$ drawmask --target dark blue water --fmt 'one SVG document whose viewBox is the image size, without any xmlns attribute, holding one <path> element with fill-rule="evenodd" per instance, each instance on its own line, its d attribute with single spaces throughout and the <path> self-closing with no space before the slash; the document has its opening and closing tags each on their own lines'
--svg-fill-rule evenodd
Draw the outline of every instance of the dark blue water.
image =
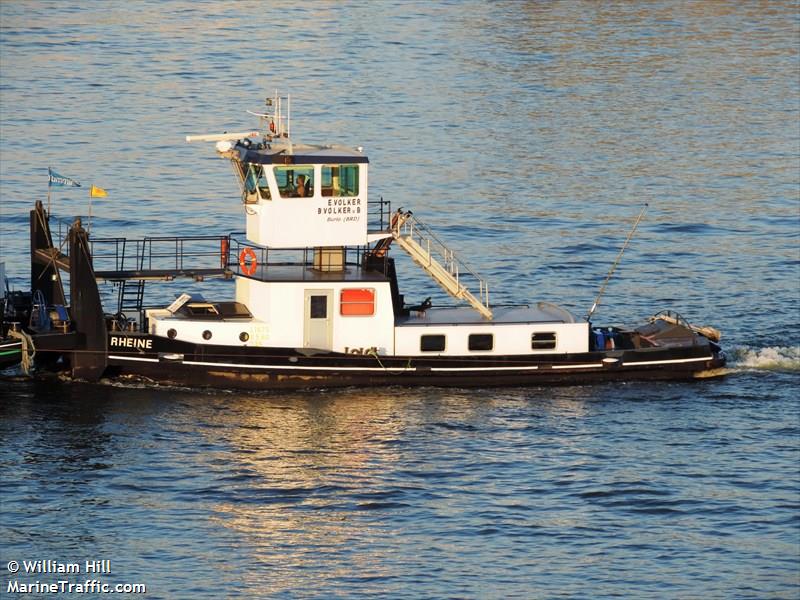
<svg viewBox="0 0 800 600">
<path fill-rule="evenodd" d="M 0 381 L 1 595 L 10 581 L 51 583 L 65 576 L 8 574 L 9 560 L 113 561 L 108 583 L 146 583 L 148 598 L 251 597 L 539 597 L 800 598 L 800 90 L 800 26 L 797 3 L 465 3 L 405 4 L 144 2 L 110 5 L 0 3 L 0 252 L 14 287 L 27 287 L 27 212 L 34 199 L 46 199 L 46 167 L 83 182 L 82 190 L 57 190 L 51 199 L 57 216 L 87 215 L 87 185 L 107 188 L 110 197 L 93 201 L 92 231 L 103 236 L 214 233 L 244 228 L 234 176 L 209 145 L 186 145 L 184 135 L 248 129 L 262 101 L 276 87 L 292 93 L 293 132 L 302 141 L 363 145 L 371 160 L 370 193 L 415 211 L 491 282 L 495 302 L 549 300 L 585 314 L 643 202 L 650 208 L 603 300 L 595 322 L 632 324 L 665 307 L 721 329 L 733 370 L 726 378 L 692 383 L 482 390 L 382 389 L 250 394 L 157 387 L 134 382 Z M 435 296 L 437 288 L 407 262 L 399 265 L 408 298 Z M 158 302 L 195 287 L 177 282 L 151 290 Z M 230 285 L 208 282 L 205 294 L 231 297 Z"/>
</svg>

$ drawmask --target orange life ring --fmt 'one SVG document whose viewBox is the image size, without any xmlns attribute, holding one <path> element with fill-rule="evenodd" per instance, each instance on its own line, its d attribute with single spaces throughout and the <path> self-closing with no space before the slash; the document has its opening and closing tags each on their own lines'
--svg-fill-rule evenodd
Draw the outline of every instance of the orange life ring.
<svg viewBox="0 0 800 600">
<path fill-rule="evenodd" d="M 240 252 L 239 263 L 241 272 L 245 275 L 251 276 L 255 273 L 258 265 L 256 255 L 253 249 L 249 247 L 247 247 Z"/>
<path fill-rule="evenodd" d="M 275 121 L 271 121 L 269 126 L 270 132 L 274 134 L 276 131 Z"/>
<path fill-rule="evenodd" d="M 222 238 L 220 244 L 220 256 L 221 268 L 226 268 L 228 264 L 229 259 L 229 255 L 230 243 L 228 238 Z"/>
</svg>

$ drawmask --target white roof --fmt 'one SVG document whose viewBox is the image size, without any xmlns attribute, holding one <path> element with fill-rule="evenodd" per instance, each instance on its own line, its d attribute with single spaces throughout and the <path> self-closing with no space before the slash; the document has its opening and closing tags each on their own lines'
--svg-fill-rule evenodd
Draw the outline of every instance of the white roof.
<svg viewBox="0 0 800 600">
<path fill-rule="evenodd" d="M 468 307 L 440 308 L 431 308 L 423 312 L 413 311 L 410 316 L 397 318 L 396 322 L 397 326 L 419 326 L 453 324 L 473 325 L 478 324 L 549 323 L 575 323 L 575 317 L 567 310 L 546 302 L 540 302 L 531 306 L 492 307 L 493 319 L 488 321 L 472 308 Z"/>
</svg>

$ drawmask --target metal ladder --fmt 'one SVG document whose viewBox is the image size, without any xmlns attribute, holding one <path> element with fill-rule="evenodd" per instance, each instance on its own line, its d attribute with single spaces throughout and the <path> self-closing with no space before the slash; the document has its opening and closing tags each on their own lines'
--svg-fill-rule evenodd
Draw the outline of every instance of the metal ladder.
<svg viewBox="0 0 800 600">
<path fill-rule="evenodd" d="M 122 280 L 119 287 L 118 304 L 118 312 L 126 314 L 126 310 L 140 312 L 143 306 L 143 302 L 145 282 L 144 280 Z"/>
<path fill-rule="evenodd" d="M 143 308 L 143 304 L 145 284 L 145 280 L 141 279 L 122 279 L 119 284 L 118 301 L 118 313 L 126 313 L 126 311 L 134 311 L 139 315 Z M 141 243 L 141 248 L 138 241 L 135 243 L 136 247 L 136 254 L 133 258 L 136 265 L 137 269 L 142 270 L 145 264 L 145 246 L 149 238 L 144 238 Z M 118 269 L 123 271 L 125 267 L 125 253 L 127 240 L 123 240 L 122 245 L 122 252 Z"/>
<path fill-rule="evenodd" d="M 407 252 L 414 262 L 423 268 L 444 290 L 457 299 L 465 300 L 485 318 L 491 321 L 493 314 L 489 306 L 489 290 L 487 282 L 463 263 L 452 250 L 434 235 L 432 231 L 411 213 L 398 210 L 391 220 L 391 228 L 392 238 Z M 463 283 L 464 278 L 472 280 L 478 285 L 477 295 L 473 294 Z"/>
</svg>

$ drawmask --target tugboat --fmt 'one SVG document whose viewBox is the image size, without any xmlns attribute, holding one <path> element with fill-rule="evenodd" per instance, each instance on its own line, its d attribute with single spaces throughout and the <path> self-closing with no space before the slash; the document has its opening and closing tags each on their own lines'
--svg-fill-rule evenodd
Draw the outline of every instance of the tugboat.
<svg viewBox="0 0 800 600">
<path fill-rule="evenodd" d="M 538 302 L 517 306 L 491 306 L 488 283 L 465 265 L 416 215 L 368 197 L 368 159 L 362 149 L 333 145 L 306 145 L 292 141 L 288 116 L 290 99 L 277 94 L 267 101 L 258 132 L 187 136 L 187 141 L 215 142 L 217 155 L 230 161 L 239 184 L 247 232 L 220 236 L 121 238 L 91 238 L 78 218 L 69 229 L 67 255 L 53 245 L 48 213 L 39 200 L 31 212 L 31 303 L 27 322 L 22 325 L 35 347 L 37 365 L 64 370 L 85 381 L 132 375 L 170 384 L 258 389 L 394 385 L 480 386 L 566 384 L 620 380 L 660 380 L 689 379 L 721 373 L 726 360 L 715 329 L 694 327 L 675 313 L 660 313 L 637 328 L 599 327 L 552 303 Z M 426 300 L 410 306 L 401 292 L 392 251 L 405 251 L 439 286 L 465 306 L 439 307 Z M 184 288 L 172 304 L 156 306 L 144 304 L 145 283 L 189 278 L 198 281 L 211 277 L 233 280 L 236 291 L 231 299 L 207 299 Z M 100 281 L 114 282 L 118 288 L 116 311 L 105 312 L 98 287 Z M 69 272 L 69 303 L 59 272 Z"/>
</svg>

